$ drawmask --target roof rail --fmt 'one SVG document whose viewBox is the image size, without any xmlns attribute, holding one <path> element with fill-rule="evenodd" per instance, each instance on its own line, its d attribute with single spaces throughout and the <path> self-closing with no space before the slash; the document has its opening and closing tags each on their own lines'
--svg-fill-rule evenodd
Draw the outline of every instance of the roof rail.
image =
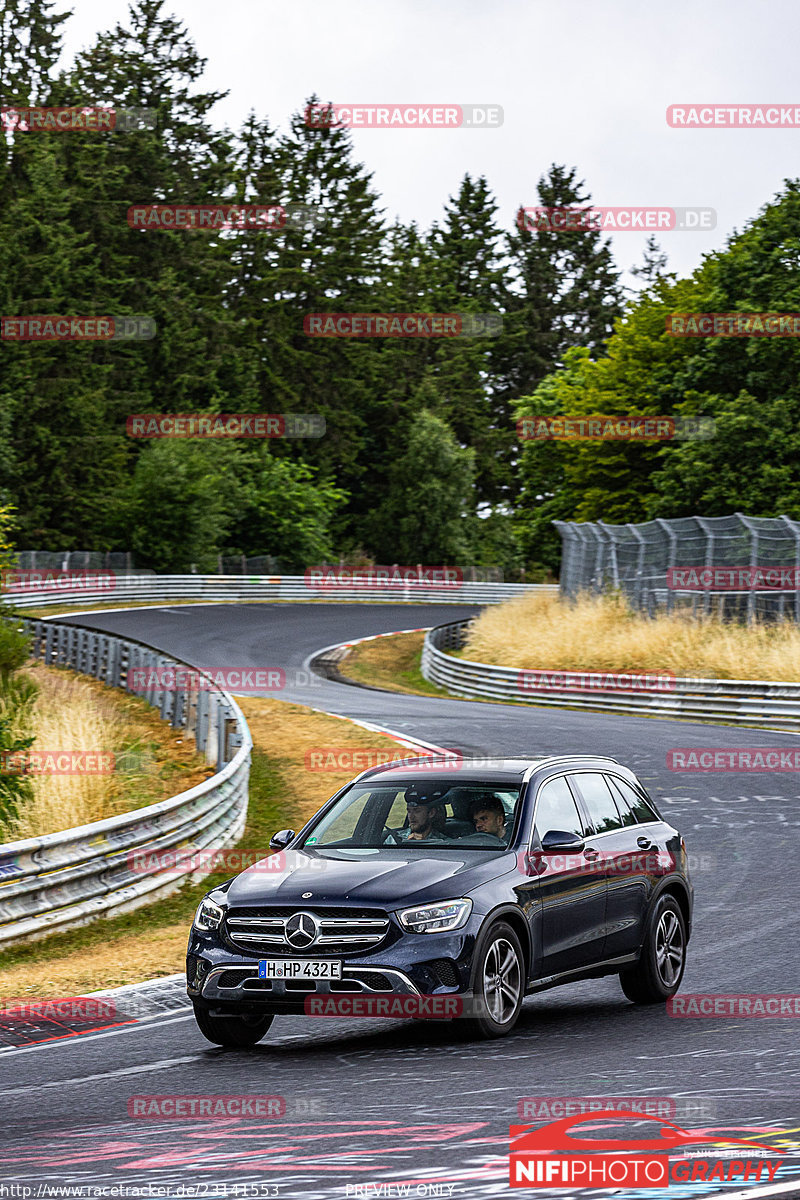
<svg viewBox="0 0 800 1200">
<path fill-rule="evenodd" d="M 608 755 L 575 754 L 567 755 L 512 755 L 499 753 L 494 756 L 485 755 L 476 757 L 485 759 L 493 757 L 499 760 L 523 761 L 532 763 L 537 762 L 550 762 L 573 761 L 577 759 L 595 759 L 620 765 L 618 760 Z M 360 780 L 397 767 L 404 765 L 404 761 L 395 759 L 366 769 L 357 776 L 355 780 Z M 438 759 L 446 761 L 455 756 L 443 752 L 438 754 L 432 754 L 424 757 L 429 761 Z M 409 758 L 422 757 L 410 755 Z M 467 756 L 461 756 L 463 761 Z"/>
</svg>

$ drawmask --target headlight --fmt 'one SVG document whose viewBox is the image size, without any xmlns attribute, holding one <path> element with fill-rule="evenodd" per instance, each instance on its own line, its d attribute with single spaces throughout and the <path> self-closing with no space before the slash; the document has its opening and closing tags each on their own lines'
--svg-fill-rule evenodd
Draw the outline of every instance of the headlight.
<svg viewBox="0 0 800 1200">
<path fill-rule="evenodd" d="M 199 905 L 196 911 L 193 923 L 194 927 L 201 930 L 213 930 L 218 928 L 224 915 L 225 909 L 208 898 L 204 898 Z"/>
<path fill-rule="evenodd" d="M 472 910 L 472 901 L 468 899 L 458 899 L 404 910 L 397 913 L 400 924 L 407 930 L 418 933 L 436 933 L 456 930 L 465 924 Z"/>
</svg>

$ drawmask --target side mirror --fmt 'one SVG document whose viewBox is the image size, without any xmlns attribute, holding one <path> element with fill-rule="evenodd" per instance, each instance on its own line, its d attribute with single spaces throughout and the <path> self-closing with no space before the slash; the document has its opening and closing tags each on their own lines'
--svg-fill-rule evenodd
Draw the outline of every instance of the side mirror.
<svg viewBox="0 0 800 1200">
<path fill-rule="evenodd" d="M 273 850 L 282 850 L 296 837 L 296 832 L 292 830 L 282 830 L 277 833 L 270 839 L 269 848 Z"/>
<path fill-rule="evenodd" d="M 585 846 L 585 839 L 573 833 L 560 830 L 549 830 L 542 839 L 542 850 L 545 854 L 558 852 L 579 853 L 583 851 Z"/>
</svg>

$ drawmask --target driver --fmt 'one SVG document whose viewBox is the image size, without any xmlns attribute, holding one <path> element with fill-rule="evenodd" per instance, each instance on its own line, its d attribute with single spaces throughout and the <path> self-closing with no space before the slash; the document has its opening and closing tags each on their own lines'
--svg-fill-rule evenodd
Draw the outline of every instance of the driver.
<svg viewBox="0 0 800 1200">
<path fill-rule="evenodd" d="M 449 834 L 445 831 L 446 811 L 442 791 L 435 790 L 427 794 L 414 786 L 406 791 L 405 799 L 407 807 L 408 826 L 394 835 L 401 841 L 414 840 L 451 840 Z"/>
<path fill-rule="evenodd" d="M 485 833 L 490 834 L 505 841 L 507 830 L 505 810 L 501 800 L 495 793 L 484 793 L 473 800 L 470 806 L 470 819 L 474 822 L 477 833 Z"/>
</svg>

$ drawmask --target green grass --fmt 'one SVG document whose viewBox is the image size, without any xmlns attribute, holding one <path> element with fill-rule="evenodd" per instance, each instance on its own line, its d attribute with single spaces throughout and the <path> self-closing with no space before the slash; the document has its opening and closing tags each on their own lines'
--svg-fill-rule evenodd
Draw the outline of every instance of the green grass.
<svg viewBox="0 0 800 1200">
<path fill-rule="evenodd" d="M 361 643 L 354 646 L 345 658 L 338 663 L 340 675 L 366 685 L 406 693 L 445 697 L 450 694 L 446 690 L 428 681 L 421 673 L 421 656 L 425 633 L 395 635 Z"/>
</svg>

